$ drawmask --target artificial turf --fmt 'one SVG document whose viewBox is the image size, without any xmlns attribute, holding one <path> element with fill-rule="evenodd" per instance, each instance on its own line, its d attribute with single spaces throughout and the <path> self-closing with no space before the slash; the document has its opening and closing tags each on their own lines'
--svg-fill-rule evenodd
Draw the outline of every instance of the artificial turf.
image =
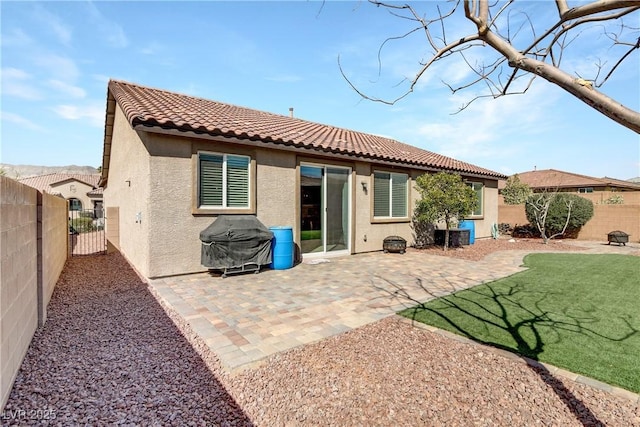
<svg viewBox="0 0 640 427">
<path fill-rule="evenodd" d="M 528 270 L 494 282 L 481 285 L 404 310 L 400 314 L 418 321 L 465 336 L 476 341 L 512 351 L 640 394 L 640 257 L 622 255 L 554 254 L 530 254 L 523 261 Z"/>
</svg>

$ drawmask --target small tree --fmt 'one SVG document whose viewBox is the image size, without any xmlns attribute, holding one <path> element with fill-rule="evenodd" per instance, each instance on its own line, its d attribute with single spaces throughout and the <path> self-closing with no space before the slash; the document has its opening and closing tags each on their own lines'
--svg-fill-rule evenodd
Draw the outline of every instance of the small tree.
<svg viewBox="0 0 640 427">
<path fill-rule="evenodd" d="M 450 223 L 455 219 L 460 220 L 474 211 L 477 201 L 476 194 L 470 186 L 464 183 L 460 175 L 446 172 L 441 172 L 434 174 L 424 174 L 418 177 L 416 189 L 421 193 L 421 199 L 416 202 L 415 220 L 429 223 L 444 221 L 446 225 L 445 235 L 444 250 L 448 250 Z"/>
<path fill-rule="evenodd" d="M 522 182 L 517 173 L 507 179 L 506 185 L 502 192 L 504 199 L 505 204 L 511 205 L 515 205 L 524 204 L 527 200 L 533 193 L 531 189 L 527 184 Z"/>
<path fill-rule="evenodd" d="M 573 231 L 577 230 L 593 217 L 593 203 L 589 200 L 573 194 L 561 193 L 537 193 L 530 196 L 527 201 L 525 209 L 528 221 L 536 226 L 540 233 L 544 243 L 547 244 L 549 240 L 562 235 L 568 230 Z"/>
</svg>

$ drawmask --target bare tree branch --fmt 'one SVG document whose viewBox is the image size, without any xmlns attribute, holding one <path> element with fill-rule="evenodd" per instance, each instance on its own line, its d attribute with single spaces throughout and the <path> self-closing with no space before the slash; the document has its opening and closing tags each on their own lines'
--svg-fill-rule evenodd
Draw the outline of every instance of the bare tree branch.
<svg viewBox="0 0 640 427">
<path fill-rule="evenodd" d="M 624 62 L 640 49 L 640 39 L 637 34 L 637 28 L 626 27 L 621 18 L 640 11 L 640 0 L 599 0 L 571 8 L 566 0 L 554 0 L 558 18 L 542 31 L 538 31 L 539 17 L 530 15 L 525 11 L 512 11 L 516 3 L 512 0 L 502 3 L 485 0 L 459 0 L 444 14 L 438 5 L 433 20 L 422 15 L 410 5 L 369 0 L 374 5 L 385 8 L 394 16 L 415 23 L 415 27 L 398 36 L 386 37 L 378 51 L 378 74 L 381 75 L 383 49 L 391 43 L 402 40 L 422 29 L 432 51 L 429 58 L 418 62 L 419 68 L 413 78 L 406 78 L 407 89 L 394 99 L 386 100 L 368 95 L 358 88 L 347 76 L 338 57 L 338 63 L 342 76 L 362 98 L 392 105 L 409 95 L 426 72 L 438 61 L 457 53 L 468 68 L 473 72 L 473 76 L 465 82 L 454 85 L 444 82 L 453 93 L 483 83 L 489 94 L 479 94 L 463 105 L 462 110 L 479 98 L 502 96 L 526 92 L 536 77 L 540 77 L 561 88 L 599 112 L 635 132 L 640 134 L 640 113 L 622 105 L 598 90 Z M 610 69 L 604 69 L 608 61 L 598 61 L 594 64 L 595 80 L 573 74 L 560 68 L 564 54 L 583 33 L 576 30 L 597 23 L 603 23 L 604 34 L 611 39 L 614 45 L 629 45 L 628 49 L 614 62 Z M 461 3 L 465 18 L 475 25 L 475 31 L 452 42 L 447 41 L 447 20 L 458 13 Z M 464 52 L 467 48 L 489 48 L 500 57 L 486 63 L 471 63 Z M 620 21 L 620 34 L 608 33 L 605 22 Z M 524 49 L 517 47 L 516 42 L 521 43 L 527 34 L 530 38 Z M 531 76 L 523 85 L 514 85 L 517 80 L 527 75 Z M 507 66 L 512 68 L 507 79 L 503 80 Z M 524 15 L 524 22 L 520 19 L 510 20 L 518 14 Z M 596 81 L 601 74 L 605 76 L 601 82 Z M 634 41 L 623 40 L 631 35 Z"/>
</svg>

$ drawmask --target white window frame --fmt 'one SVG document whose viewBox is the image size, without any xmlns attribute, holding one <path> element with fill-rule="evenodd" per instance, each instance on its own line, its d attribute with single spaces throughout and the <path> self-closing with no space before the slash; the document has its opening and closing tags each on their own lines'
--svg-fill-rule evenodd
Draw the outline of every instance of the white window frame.
<svg viewBox="0 0 640 427">
<path fill-rule="evenodd" d="M 404 173 L 381 170 L 373 170 L 373 186 L 372 203 L 371 207 L 372 211 L 372 216 L 374 220 L 406 220 L 409 216 L 409 189 L 410 177 L 408 173 Z M 389 214 L 388 216 L 375 216 L 375 206 L 376 202 L 375 197 L 375 188 L 376 174 L 389 174 L 389 198 L 388 202 Z M 403 216 L 393 216 L 393 175 L 405 177 L 405 211 Z"/>
<path fill-rule="evenodd" d="M 197 157 L 197 196 L 197 208 L 204 210 L 245 210 L 249 211 L 251 208 L 251 183 L 252 181 L 251 168 L 252 161 L 251 156 L 240 154 L 230 154 L 218 152 L 199 151 Z M 222 205 L 205 205 L 201 204 L 201 156 L 220 156 L 223 158 L 222 165 Z M 246 206 L 228 206 L 228 191 L 227 162 L 229 156 L 247 158 L 247 202 Z"/>
<path fill-rule="evenodd" d="M 590 194 L 594 192 L 594 191 L 593 187 L 580 187 L 582 188 L 578 188 L 578 193 L 583 194 Z"/>
</svg>

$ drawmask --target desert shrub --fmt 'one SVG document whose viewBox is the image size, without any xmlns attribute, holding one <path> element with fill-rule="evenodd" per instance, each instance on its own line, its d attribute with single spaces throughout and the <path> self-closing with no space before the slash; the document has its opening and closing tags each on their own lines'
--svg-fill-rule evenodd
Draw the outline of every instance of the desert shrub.
<svg viewBox="0 0 640 427">
<path fill-rule="evenodd" d="M 531 224 L 526 224 L 524 225 L 516 225 L 513 229 L 511 233 L 512 237 L 517 238 L 540 238 L 540 233 L 536 226 Z"/>
<path fill-rule="evenodd" d="M 565 193 L 556 193 L 546 195 L 550 200 L 548 212 L 545 223 L 546 234 L 549 236 L 561 232 L 567 220 L 567 215 L 569 211 L 568 204 L 571 203 L 571 211 L 566 233 L 570 235 L 574 234 L 593 217 L 594 210 L 592 201 L 579 196 L 575 194 Z M 542 196 L 533 194 L 527 202 L 525 209 L 527 218 L 530 223 L 535 224 L 535 212 L 533 208 L 533 203 L 530 203 L 531 198 L 538 198 Z"/>
<path fill-rule="evenodd" d="M 506 235 L 511 234 L 512 230 L 513 232 L 513 227 L 508 223 L 500 223 L 498 226 L 498 230 L 501 235 Z"/>
</svg>

